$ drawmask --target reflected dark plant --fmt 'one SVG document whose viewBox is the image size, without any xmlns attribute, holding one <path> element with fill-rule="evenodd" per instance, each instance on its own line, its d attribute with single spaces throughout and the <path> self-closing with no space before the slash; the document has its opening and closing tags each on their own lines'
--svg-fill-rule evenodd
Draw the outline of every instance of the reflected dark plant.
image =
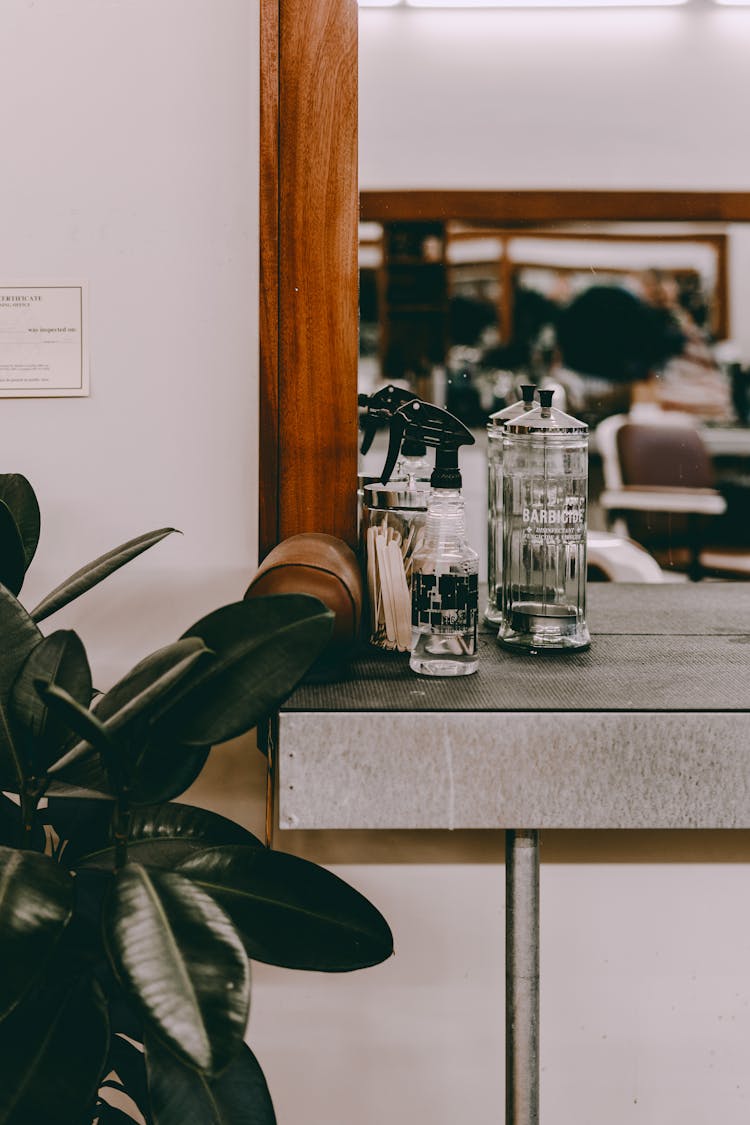
<svg viewBox="0 0 750 1125">
<path fill-rule="evenodd" d="M 18 598 L 40 534 L 39 509 L 30 483 L 17 474 L 0 475 L 0 784 L 0 871 L 4 891 L 0 916 L 0 1120 L 6 1125 L 107 1125 L 145 1120 L 148 1125 L 213 1125 L 243 1121 L 271 1125 L 276 1118 L 260 1064 L 244 1041 L 250 1002 L 249 958 L 291 968 L 341 972 L 378 964 L 392 953 L 392 935 L 382 915 L 362 895 L 322 867 L 272 850 L 241 826 L 216 814 L 174 801 L 197 779 L 212 746 L 250 730 L 275 710 L 319 655 L 331 635 L 332 615 L 317 598 L 286 594 L 225 605 L 194 624 L 175 642 L 149 655 L 103 695 L 95 692 L 85 647 L 75 632 L 63 629 L 43 636 L 39 623 L 171 533 L 169 527 L 140 536 L 83 567 L 28 613 Z"/>
</svg>

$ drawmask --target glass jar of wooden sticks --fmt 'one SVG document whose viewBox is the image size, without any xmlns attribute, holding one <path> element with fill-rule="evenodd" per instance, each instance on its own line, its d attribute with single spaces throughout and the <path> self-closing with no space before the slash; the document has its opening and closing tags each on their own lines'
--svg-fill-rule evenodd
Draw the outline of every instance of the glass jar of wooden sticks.
<svg viewBox="0 0 750 1125">
<path fill-rule="evenodd" d="M 411 588 L 412 558 L 416 548 L 421 545 L 426 516 L 429 482 L 412 480 L 409 488 L 406 482 L 393 481 L 386 485 L 375 483 L 364 486 L 361 528 L 362 546 L 368 597 L 370 644 L 387 651 L 410 652 L 412 636 L 411 615 Z"/>
</svg>

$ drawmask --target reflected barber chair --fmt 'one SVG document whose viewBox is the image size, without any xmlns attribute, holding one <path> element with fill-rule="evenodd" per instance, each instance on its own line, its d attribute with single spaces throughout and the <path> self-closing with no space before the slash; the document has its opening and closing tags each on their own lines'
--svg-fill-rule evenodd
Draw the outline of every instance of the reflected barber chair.
<svg viewBox="0 0 750 1125">
<path fill-rule="evenodd" d="M 723 541 L 720 536 L 729 529 L 725 519 L 726 501 L 717 487 L 713 463 L 697 426 L 682 415 L 659 412 L 643 421 L 624 415 L 613 416 L 603 421 L 596 430 L 596 444 L 602 456 L 605 488 L 600 498 L 610 529 L 625 534 L 645 547 L 666 570 L 685 572 L 693 581 L 706 576 L 750 578 L 750 547 Z"/>
<path fill-rule="evenodd" d="M 661 582 L 665 580 L 664 574 L 656 559 L 637 543 L 618 534 L 600 531 L 589 531 L 587 535 L 587 577 L 589 582 Z"/>
</svg>

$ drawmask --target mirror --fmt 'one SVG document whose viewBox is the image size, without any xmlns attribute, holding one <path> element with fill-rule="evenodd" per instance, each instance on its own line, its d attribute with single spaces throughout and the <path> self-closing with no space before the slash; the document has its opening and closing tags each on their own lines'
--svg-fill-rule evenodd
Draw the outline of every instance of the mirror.
<svg viewBox="0 0 750 1125">
<path fill-rule="evenodd" d="M 482 554 L 486 549 L 485 423 L 489 414 L 516 399 L 519 382 L 555 384 L 560 404 L 592 427 L 590 527 L 635 532 L 670 570 L 689 572 L 695 561 L 685 543 L 696 530 L 671 521 L 669 537 L 657 518 L 617 512 L 598 503 L 611 492 L 612 442 L 603 455 L 596 438 L 599 422 L 647 405 L 673 421 L 684 411 L 708 451 L 707 481 L 726 497 L 726 515 L 699 520 L 703 548 L 732 548 L 727 574 L 747 577 L 750 540 L 743 542 L 750 488 L 743 475 L 750 448 L 747 395 L 750 364 L 750 321 L 744 314 L 750 292 L 750 235 L 747 186 L 750 167 L 724 126 L 723 100 L 733 82 L 746 86 L 739 45 L 750 38 L 748 13 L 687 8 L 673 11 L 360 11 L 360 392 L 394 380 L 462 417 L 478 441 L 466 459 L 468 534 Z M 654 314 L 638 328 L 595 304 L 613 291 Z M 362 469 L 378 473 L 382 450 L 376 445 Z M 591 292 L 589 321 L 579 313 Z M 633 351 L 633 337 L 641 331 L 645 344 Z M 607 349 L 591 347 L 598 331 Z"/>
</svg>

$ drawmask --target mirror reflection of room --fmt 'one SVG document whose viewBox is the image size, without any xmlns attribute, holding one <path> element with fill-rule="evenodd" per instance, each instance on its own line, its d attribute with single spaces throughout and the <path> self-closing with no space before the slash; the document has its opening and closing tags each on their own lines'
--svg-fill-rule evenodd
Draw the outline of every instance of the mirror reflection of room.
<svg viewBox="0 0 750 1125">
<path fill-rule="evenodd" d="M 493 414 L 517 400 L 522 383 L 555 389 L 554 405 L 587 423 L 591 431 L 590 528 L 637 542 L 659 563 L 665 578 L 746 577 L 750 570 L 750 493 L 748 408 L 750 333 L 743 303 L 750 283 L 750 241 L 744 224 L 701 220 L 645 222 L 527 220 L 511 222 L 472 217 L 471 191 L 571 188 L 579 191 L 735 188 L 743 170 L 728 155 L 702 78 L 703 101 L 679 73 L 670 34 L 689 35 L 703 75 L 738 62 L 713 11 L 588 13 L 544 13 L 544 26 L 533 12 L 374 12 L 360 12 L 360 180 L 363 221 L 360 227 L 360 394 L 392 383 L 450 410 L 474 431 L 478 444 L 465 455 L 468 527 L 481 554 L 486 553 L 486 427 Z M 702 158 L 687 171 L 682 119 L 674 100 L 661 97 L 653 74 L 645 73 L 639 95 L 621 97 L 627 47 L 609 40 L 606 67 L 573 41 L 586 18 L 588 41 L 648 31 L 659 35 L 661 81 L 677 83 L 698 128 L 692 155 Z M 501 123 L 491 120 L 491 91 L 508 94 L 516 78 L 524 93 Z M 440 208 L 448 189 L 466 194 L 465 214 Z M 389 84 L 376 109 L 371 96 L 390 58 Z M 382 447 L 376 442 L 362 469 L 376 474 Z M 411 192 L 426 192 L 426 215 L 407 203 Z M 531 63 L 538 79 L 533 88 L 520 77 Z M 420 88 L 419 120 L 406 91 Z M 452 76 L 448 91 L 438 77 L 448 65 Z M 596 99 L 580 102 L 582 89 L 596 89 Z"/>
</svg>

